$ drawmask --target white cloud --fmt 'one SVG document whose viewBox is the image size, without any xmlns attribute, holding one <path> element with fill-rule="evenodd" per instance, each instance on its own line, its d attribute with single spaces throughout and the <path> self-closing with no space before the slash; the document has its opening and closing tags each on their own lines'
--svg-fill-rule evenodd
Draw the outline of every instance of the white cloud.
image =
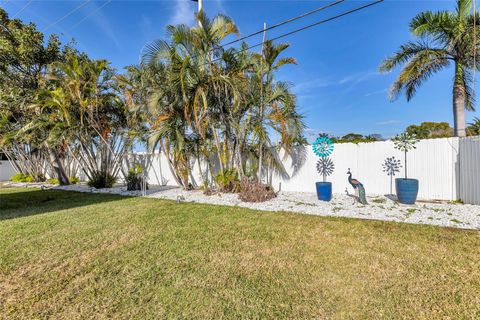
<svg viewBox="0 0 480 320">
<path fill-rule="evenodd" d="M 349 89 L 359 83 L 366 81 L 375 76 L 379 75 L 379 73 L 375 71 L 364 71 L 356 73 L 344 76 L 341 78 L 326 77 L 314 79 L 299 83 L 295 87 L 295 91 L 297 94 L 300 93 L 309 92 L 310 90 L 327 87 L 334 86 L 344 86 L 349 85 Z"/>
<path fill-rule="evenodd" d="M 388 120 L 375 123 L 377 124 L 375 125 L 379 125 L 381 126 L 400 123 L 402 122 L 399 120 L 395 120 L 391 119 L 393 120 Z"/>
<path fill-rule="evenodd" d="M 176 0 L 176 6 L 175 4 L 174 14 L 171 18 L 169 22 L 169 24 L 176 25 L 176 24 L 180 24 L 193 25 L 194 21 L 195 21 L 194 16 L 194 15 L 196 11 L 193 7 L 194 2 L 193 1 L 183 0 Z"/>
<path fill-rule="evenodd" d="M 364 96 L 367 97 L 374 95 L 385 93 L 389 90 L 387 89 L 382 89 L 384 90 L 380 90 L 371 92 L 365 94 Z"/>
<path fill-rule="evenodd" d="M 355 73 L 347 76 L 343 78 L 339 81 L 338 82 L 339 85 L 344 84 L 354 84 L 362 82 L 367 80 L 370 78 L 379 74 L 378 72 L 366 71 L 363 72 Z"/>
</svg>

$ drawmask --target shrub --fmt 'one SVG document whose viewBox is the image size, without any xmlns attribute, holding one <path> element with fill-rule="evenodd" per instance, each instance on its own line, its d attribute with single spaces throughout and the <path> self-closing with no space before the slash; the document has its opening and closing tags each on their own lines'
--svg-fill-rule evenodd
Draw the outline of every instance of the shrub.
<svg viewBox="0 0 480 320">
<path fill-rule="evenodd" d="M 128 191 L 139 190 L 143 189 L 142 188 L 142 184 L 143 178 L 142 179 L 141 174 L 143 171 L 140 165 L 135 168 L 131 168 L 126 178 L 127 188 Z M 148 190 L 148 185 L 146 187 Z"/>
<path fill-rule="evenodd" d="M 276 197 L 276 194 L 271 186 L 262 183 L 257 181 L 251 180 L 247 178 L 243 178 L 240 184 L 241 192 L 240 190 L 239 197 L 241 201 L 248 202 L 264 202 Z"/>
<path fill-rule="evenodd" d="M 80 179 L 78 177 L 74 176 L 70 177 L 69 176 L 69 180 L 71 184 L 76 184 L 80 182 Z"/>
<path fill-rule="evenodd" d="M 87 182 L 88 186 L 93 187 L 97 189 L 105 188 L 109 188 L 113 187 L 114 183 L 116 182 L 117 178 L 110 174 L 105 172 L 95 172 L 90 180 Z"/>
<path fill-rule="evenodd" d="M 11 181 L 16 182 L 27 182 L 26 180 L 28 176 L 22 173 L 18 173 L 14 175 L 10 178 Z"/>
<path fill-rule="evenodd" d="M 59 184 L 59 180 L 55 178 L 51 178 L 46 181 L 50 184 L 57 185 Z"/>
<path fill-rule="evenodd" d="M 38 182 L 45 181 L 45 176 L 44 178 L 43 174 L 36 174 L 35 176 L 23 174 L 24 173 L 17 173 L 10 178 L 11 181 L 16 182 L 30 182 L 28 183 L 34 182 Z"/>
<path fill-rule="evenodd" d="M 237 172 L 234 168 L 229 170 L 225 170 L 223 174 L 219 173 L 216 177 L 215 179 L 220 191 L 223 192 L 236 192 L 240 191 L 240 181 L 239 181 Z"/>
</svg>

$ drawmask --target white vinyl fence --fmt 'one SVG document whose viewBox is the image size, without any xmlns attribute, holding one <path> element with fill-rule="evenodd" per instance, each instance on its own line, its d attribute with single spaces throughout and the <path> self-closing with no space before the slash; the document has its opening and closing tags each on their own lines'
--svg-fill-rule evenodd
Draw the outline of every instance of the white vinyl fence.
<svg viewBox="0 0 480 320">
<path fill-rule="evenodd" d="M 16 173 L 13 167 L 8 160 L 2 161 L 1 159 L 0 162 L 0 181 L 6 181 L 8 180 Z"/>
<path fill-rule="evenodd" d="M 460 138 L 449 138 L 422 140 L 416 145 L 416 149 L 408 153 L 408 177 L 419 179 L 419 199 L 462 200 L 466 203 L 480 204 L 480 137 Z M 382 169 L 382 164 L 386 158 L 393 156 L 401 161 L 402 167 L 395 177 L 404 177 L 404 157 L 403 153 L 395 149 L 392 141 L 385 142 L 336 144 L 334 151 L 331 157 L 335 165 L 335 172 L 326 180 L 333 183 L 333 193 L 345 193 L 346 188 L 353 193 L 347 180 L 347 170 L 350 169 L 354 177 L 363 183 L 368 195 L 382 195 L 390 193 L 390 179 Z M 306 160 L 297 172 L 289 178 L 272 177 L 272 185 L 277 190 L 281 187 L 282 191 L 315 192 L 315 182 L 322 181 L 322 177 L 317 173 L 316 166 L 318 158 L 313 153 L 310 146 L 306 146 Z M 148 173 L 148 183 L 155 185 L 177 185 L 170 171 L 166 158 L 162 155 L 153 157 L 152 165 Z M 3 163 L 0 167 L 0 180 L 7 180 L 14 172 Z M 201 183 L 197 164 L 191 177 L 197 185 Z M 293 172 L 291 159 L 287 158 L 283 162 L 289 173 Z M 202 165 L 203 173 L 207 169 Z"/>
<path fill-rule="evenodd" d="M 480 135 L 475 137 L 470 137 L 460 140 L 460 158 L 458 171 L 460 172 L 460 199 L 467 203 L 480 205 Z"/>
<path fill-rule="evenodd" d="M 395 177 L 404 177 L 405 167 L 404 154 L 394 148 L 393 142 L 389 141 L 385 142 L 336 144 L 331 157 L 335 165 L 335 172 L 326 180 L 333 183 L 333 193 L 345 193 L 345 189 L 349 187 L 349 192 L 353 192 L 347 180 L 347 172 L 349 167 L 354 178 L 358 179 L 364 186 L 367 194 L 374 195 L 390 194 L 390 178 L 383 170 L 382 165 L 387 157 L 393 156 L 401 161 L 402 167 Z M 458 138 L 446 138 L 444 139 L 435 139 L 423 140 L 418 143 L 415 149 L 408 153 L 407 157 L 408 167 L 408 178 L 414 178 L 419 180 L 419 199 L 433 199 L 452 200 L 457 199 L 457 179 L 455 170 L 458 154 Z M 272 186 L 276 187 L 280 181 L 282 190 L 295 191 L 315 192 L 315 181 L 322 181 L 322 177 L 316 172 L 316 163 L 318 159 L 314 154 L 310 147 L 307 147 L 307 161 L 298 174 L 289 180 L 276 179 Z"/>
</svg>

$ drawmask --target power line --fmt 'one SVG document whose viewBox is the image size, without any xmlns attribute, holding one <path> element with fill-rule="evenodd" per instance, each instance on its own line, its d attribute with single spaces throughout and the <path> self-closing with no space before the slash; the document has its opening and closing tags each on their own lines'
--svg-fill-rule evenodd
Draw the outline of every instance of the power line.
<svg viewBox="0 0 480 320">
<path fill-rule="evenodd" d="M 89 17 L 95 13 L 99 11 L 104 7 L 109 4 L 113 0 L 109 0 L 107 1 L 99 7 L 92 11 L 79 21 L 70 28 L 69 31 L 73 30 L 73 29 L 79 25 Z"/>
<path fill-rule="evenodd" d="M 44 32 L 55 25 L 62 21 L 81 8 L 90 2 L 90 0 L 87 0 L 81 4 L 73 9 L 56 21 L 45 28 L 43 31 Z"/>
<path fill-rule="evenodd" d="M 31 4 L 33 0 L 28 1 L 19 11 L 17 11 L 12 17 L 12 19 L 19 15 L 22 12 Z M 6 4 L 9 1 L 5 1 Z"/>
<path fill-rule="evenodd" d="M 265 29 L 263 29 L 245 36 L 222 45 L 222 47 L 241 41 L 251 37 L 276 28 L 289 23 L 300 19 L 308 16 L 317 12 L 322 11 L 329 8 L 341 3 L 345 1 L 346 0 L 339 0 L 324 6 L 305 13 L 292 18 L 286 20 L 271 26 Z"/>
<path fill-rule="evenodd" d="M 219 48 L 214 49 L 210 49 L 209 52 L 220 49 L 232 44 L 246 39 L 251 37 L 276 28 L 292 22 L 308 16 L 312 14 L 329 8 L 341 3 L 346 0 L 338 0 L 327 5 L 323 6 L 302 14 L 283 21 L 269 27 L 252 33 L 219 46 Z M 142 56 L 143 48 L 149 44 L 147 42 L 142 49 L 140 54 Z M 197 57 L 197 55 L 191 55 L 190 57 L 193 59 Z M 262 45 L 260 44 L 255 46 Z"/>
<path fill-rule="evenodd" d="M 317 22 L 306 26 L 281 35 L 267 40 L 268 41 L 274 41 L 308 29 L 325 23 L 339 18 L 355 12 L 377 4 L 386 1 L 384 0 L 379 0 L 374 2 L 373 2 L 342 13 L 326 19 Z M 234 54 L 239 54 L 246 51 L 264 44 L 263 40 L 261 43 L 256 44 L 235 52 Z M 218 58 L 211 61 L 214 62 L 222 59 L 223 58 Z"/>
</svg>

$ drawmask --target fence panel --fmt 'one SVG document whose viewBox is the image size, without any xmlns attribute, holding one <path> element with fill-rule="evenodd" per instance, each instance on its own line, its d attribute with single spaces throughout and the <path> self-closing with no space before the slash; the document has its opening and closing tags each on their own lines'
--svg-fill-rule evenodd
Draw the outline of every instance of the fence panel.
<svg viewBox="0 0 480 320">
<path fill-rule="evenodd" d="M 344 193 L 347 187 L 352 192 L 347 179 L 347 172 L 350 167 L 354 177 L 364 184 L 367 194 L 374 195 L 382 195 L 390 193 L 390 178 L 382 171 L 382 164 L 387 157 L 393 156 L 402 161 L 402 167 L 395 177 L 404 177 L 405 164 L 404 159 L 404 154 L 394 148 L 393 142 L 389 141 L 365 143 L 354 144 L 352 143 L 336 144 L 332 157 L 335 164 L 335 171 L 328 179 L 333 185 L 333 192 L 338 193 Z M 455 170 L 458 154 L 458 138 L 446 138 L 442 139 L 435 139 L 423 140 L 418 143 L 416 149 L 408 153 L 408 177 L 419 179 L 420 183 L 419 194 L 419 199 L 430 199 L 453 200 L 457 199 L 457 187 Z M 301 168 L 297 175 L 291 179 L 274 179 L 273 185 L 276 189 L 281 181 L 282 190 L 290 191 L 315 192 L 315 182 L 322 179 L 316 171 L 315 164 L 318 159 L 311 150 L 311 146 L 307 146 L 307 157 L 305 165 Z M 286 166 L 288 169 L 291 161 L 286 161 Z"/>
<path fill-rule="evenodd" d="M 460 140 L 460 163 L 459 167 L 460 175 L 460 199 L 465 203 L 480 205 L 480 135 L 475 137 L 468 137 Z"/>
<path fill-rule="evenodd" d="M 408 176 L 420 180 L 419 199 L 462 200 L 466 203 L 480 204 L 480 137 L 470 137 L 465 139 L 450 138 L 422 140 L 417 145 L 416 149 L 408 153 Z M 367 194 L 374 195 L 382 195 L 390 193 L 390 179 L 382 170 L 382 164 L 387 157 L 394 156 L 402 161 L 402 168 L 396 177 L 404 177 L 404 155 L 394 148 L 394 144 L 390 140 L 381 142 L 353 144 L 336 144 L 332 157 L 335 164 L 335 171 L 327 180 L 333 183 L 333 192 L 338 193 L 344 193 L 347 187 L 352 192 L 347 180 L 347 171 L 349 167 L 355 177 L 364 184 Z M 274 188 L 278 190 L 280 183 L 283 191 L 310 192 L 315 192 L 315 182 L 323 180 L 316 171 L 316 163 L 318 159 L 308 145 L 306 151 L 306 160 L 304 164 L 295 175 L 288 179 L 273 177 L 272 184 Z M 161 184 L 176 185 L 176 181 L 172 175 L 166 157 L 164 155 L 153 158 L 152 166 L 148 172 L 148 179 L 150 184 Z M 0 165 L 0 181 L 9 179 L 15 172 L 7 161 L 2 161 Z M 202 180 L 199 176 L 198 163 L 195 163 L 191 178 L 198 186 Z M 284 165 L 289 173 L 293 172 L 291 158 L 285 158 Z M 207 168 L 202 163 L 202 172 L 206 172 Z"/>
</svg>

